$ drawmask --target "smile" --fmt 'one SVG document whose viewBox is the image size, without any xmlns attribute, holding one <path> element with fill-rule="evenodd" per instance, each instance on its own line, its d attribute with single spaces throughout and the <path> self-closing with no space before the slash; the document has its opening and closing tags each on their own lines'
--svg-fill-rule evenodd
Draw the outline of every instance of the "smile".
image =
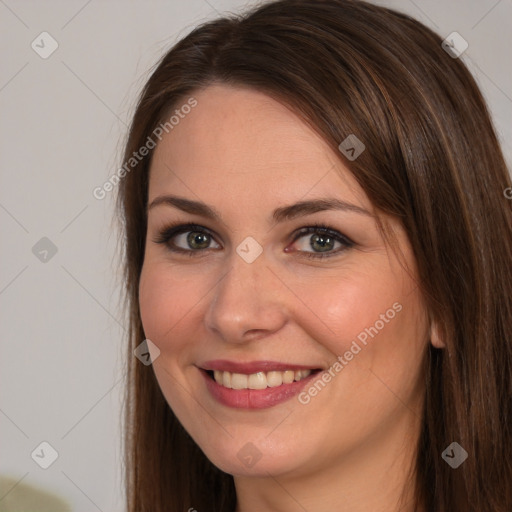
<svg viewBox="0 0 512 512">
<path fill-rule="evenodd" d="M 227 388 L 236 390 L 249 389 L 258 390 L 276 387 L 286 384 L 290 384 L 295 381 L 297 382 L 309 376 L 313 370 L 295 370 L 260 372 L 249 374 L 234 373 L 226 371 L 214 370 L 213 376 L 216 383 Z"/>
<path fill-rule="evenodd" d="M 210 395 L 216 402 L 229 407 L 239 409 L 259 409 L 268 408 L 289 400 L 300 392 L 303 388 L 318 372 L 323 371 L 318 367 L 311 367 L 266 361 L 257 361 L 249 363 L 242 363 L 224 360 L 218 360 L 205 363 L 199 368 L 205 380 L 206 388 Z"/>
</svg>

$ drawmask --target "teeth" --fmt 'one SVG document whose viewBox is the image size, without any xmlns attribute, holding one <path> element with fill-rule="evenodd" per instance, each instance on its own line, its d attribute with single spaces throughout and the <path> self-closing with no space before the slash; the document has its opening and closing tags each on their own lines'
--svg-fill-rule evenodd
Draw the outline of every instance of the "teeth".
<svg viewBox="0 0 512 512">
<path fill-rule="evenodd" d="M 288 384 L 293 382 L 294 380 L 294 374 L 295 372 L 291 370 L 289 370 L 284 372 L 283 373 L 283 383 Z"/>
<path fill-rule="evenodd" d="M 283 381 L 283 376 L 282 372 L 276 371 L 272 371 L 267 373 L 266 378 L 266 384 L 270 387 L 276 387 L 282 385 Z"/>
<path fill-rule="evenodd" d="M 231 375 L 232 374 L 226 373 L 222 375 L 222 379 L 221 381 L 224 386 L 228 388 L 232 388 L 231 381 Z"/>
<path fill-rule="evenodd" d="M 267 386 L 267 377 L 264 372 L 257 372 L 259 373 L 249 375 L 248 380 L 248 388 L 251 389 L 265 389 Z"/>
<path fill-rule="evenodd" d="M 234 374 L 231 374 L 231 388 L 234 389 L 247 389 L 248 387 L 248 376 L 245 374 L 232 373 Z"/>
<path fill-rule="evenodd" d="M 295 381 L 299 381 L 305 378 L 311 374 L 311 370 L 302 370 L 292 371 L 294 370 L 278 371 L 260 372 L 248 375 L 215 370 L 214 373 L 214 378 L 217 383 L 225 387 L 238 390 L 245 389 L 265 389 L 268 387 L 276 387 L 285 384 L 289 384 Z"/>
</svg>

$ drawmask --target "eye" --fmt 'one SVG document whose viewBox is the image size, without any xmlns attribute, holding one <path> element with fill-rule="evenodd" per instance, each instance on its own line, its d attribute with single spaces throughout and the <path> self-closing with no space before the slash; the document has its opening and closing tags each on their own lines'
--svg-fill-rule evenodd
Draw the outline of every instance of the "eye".
<svg viewBox="0 0 512 512">
<path fill-rule="evenodd" d="M 294 235 L 294 244 L 299 240 L 304 239 L 298 245 L 298 251 L 308 258 L 321 258 L 330 257 L 338 254 L 353 246 L 355 244 L 343 234 L 329 227 L 321 225 L 315 225 L 302 228 Z M 286 252 L 292 252 L 287 247 Z"/>
<path fill-rule="evenodd" d="M 285 252 L 299 252 L 303 256 L 310 258 L 322 258 L 334 256 L 354 246 L 353 242 L 340 232 L 324 225 L 313 225 L 299 229 L 293 236 L 293 243 L 305 239 L 297 244 L 299 248 L 295 250 L 287 247 Z M 220 245 L 216 242 L 212 233 L 202 226 L 194 224 L 176 224 L 165 227 L 153 241 L 159 244 L 165 244 L 171 252 L 185 254 L 189 256 L 197 256 L 209 249 L 221 249 Z M 210 246 L 214 243 L 215 247 Z"/>
<path fill-rule="evenodd" d="M 212 234 L 202 226 L 191 224 L 170 225 L 163 229 L 153 241 L 160 244 L 166 244 L 171 252 L 185 253 L 191 256 L 206 249 L 213 249 L 209 246 L 213 241 L 216 245 L 215 250 L 221 247 L 215 242 Z"/>
</svg>

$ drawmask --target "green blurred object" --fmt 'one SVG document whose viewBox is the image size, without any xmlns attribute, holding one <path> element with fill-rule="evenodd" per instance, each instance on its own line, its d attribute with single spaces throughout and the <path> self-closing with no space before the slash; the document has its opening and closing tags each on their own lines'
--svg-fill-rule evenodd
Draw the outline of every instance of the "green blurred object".
<svg viewBox="0 0 512 512">
<path fill-rule="evenodd" d="M 21 482 L 17 484 L 20 479 L 10 478 L 11 477 L 0 476 L 0 512 L 71 512 L 71 506 L 62 498 L 42 489 Z"/>
</svg>

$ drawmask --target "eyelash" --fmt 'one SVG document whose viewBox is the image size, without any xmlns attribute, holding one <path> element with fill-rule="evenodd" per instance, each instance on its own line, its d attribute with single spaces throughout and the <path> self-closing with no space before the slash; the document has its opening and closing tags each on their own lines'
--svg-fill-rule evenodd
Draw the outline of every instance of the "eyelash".
<svg viewBox="0 0 512 512">
<path fill-rule="evenodd" d="M 314 223 L 306 227 L 301 228 L 294 233 L 292 243 L 309 234 L 316 234 L 327 235 L 345 246 L 335 251 L 326 253 L 319 253 L 303 251 L 299 251 L 303 256 L 314 259 L 320 259 L 334 256 L 354 246 L 354 242 L 340 232 L 322 224 Z M 174 223 L 167 226 L 160 231 L 157 237 L 153 239 L 153 242 L 159 244 L 166 244 L 171 252 L 185 254 L 190 257 L 196 256 L 200 253 L 208 250 L 208 248 L 195 250 L 191 249 L 189 250 L 176 247 L 170 244 L 171 239 L 177 235 L 189 232 L 195 232 L 207 235 L 214 239 L 214 235 L 207 229 L 202 226 L 195 224 L 186 224 Z"/>
</svg>

